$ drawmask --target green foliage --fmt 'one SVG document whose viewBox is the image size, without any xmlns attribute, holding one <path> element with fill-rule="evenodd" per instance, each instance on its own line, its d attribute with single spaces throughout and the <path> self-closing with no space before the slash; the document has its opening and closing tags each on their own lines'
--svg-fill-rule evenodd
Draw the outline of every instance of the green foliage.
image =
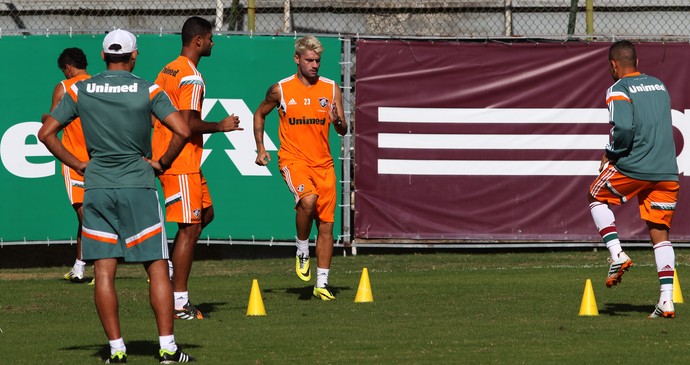
<svg viewBox="0 0 690 365">
<path fill-rule="evenodd" d="M 196 261 L 190 282 L 191 300 L 210 318 L 200 321 L 175 321 L 177 343 L 204 364 L 507 364 L 685 363 L 690 337 L 686 304 L 676 304 L 677 319 L 646 320 L 658 298 L 658 283 L 652 250 L 628 251 L 635 263 L 618 287 L 607 289 L 603 282 L 608 268 L 605 252 L 508 253 L 441 253 L 334 257 L 330 281 L 338 300 L 324 303 L 311 297 L 311 286 L 298 280 L 293 271 L 295 258 Z M 92 286 L 64 282 L 61 277 L 68 268 L 0 270 L 0 345 L 3 364 L 97 364 L 109 349 L 94 307 Z M 122 330 L 131 364 L 155 364 L 158 345 L 155 322 L 149 306 L 146 276 L 140 265 L 121 265 L 117 276 Z M 267 313 L 266 317 L 245 317 L 251 284 L 253 278 L 258 279 Z M 578 314 L 586 279 L 592 279 L 600 316 L 581 318 Z M 353 303 L 363 266 L 369 269 L 374 303 Z M 680 283 L 690 283 L 690 273 L 683 250 L 676 250 Z"/>
</svg>

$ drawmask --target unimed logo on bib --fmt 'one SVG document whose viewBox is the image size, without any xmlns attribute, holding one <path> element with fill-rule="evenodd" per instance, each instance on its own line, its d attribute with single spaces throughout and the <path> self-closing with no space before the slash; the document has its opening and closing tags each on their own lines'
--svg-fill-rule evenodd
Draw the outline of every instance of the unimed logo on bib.
<svg viewBox="0 0 690 365">
<path fill-rule="evenodd" d="M 133 83 L 130 85 L 111 85 L 107 83 L 102 85 L 94 83 L 87 83 L 86 91 L 90 93 L 136 93 L 138 89 L 138 83 Z"/>
</svg>

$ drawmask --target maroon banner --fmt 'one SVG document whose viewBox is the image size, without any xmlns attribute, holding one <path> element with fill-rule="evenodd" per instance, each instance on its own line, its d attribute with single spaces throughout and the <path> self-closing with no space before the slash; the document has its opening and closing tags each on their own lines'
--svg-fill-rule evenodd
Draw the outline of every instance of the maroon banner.
<svg viewBox="0 0 690 365">
<path fill-rule="evenodd" d="M 607 53 L 610 43 L 502 43 L 378 41 L 357 41 L 355 144 L 355 239 L 376 239 L 539 241 L 600 241 L 589 212 L 587 197 L 588 187 L 596 176 L 610 128 L 605 102 L 605 91 L 614 83 L 608 71 Z M 636 43 L 640 71 L 657 77 L 664 81 L 671 95 L 681 183 L 680 195 L 671 235 L 674 240 L 690 240 L 690 195 L 685 189 L 688 180 L 683 173 L 690 170 L 690 149 L 684 149 L 684 136 L 690 136 L 690 51 L 689 43 Z M 625 240 L 648 240 L 646 225 L 640 220 L 636 200 L 613 208 L 620 237 Z"/>
</svg>

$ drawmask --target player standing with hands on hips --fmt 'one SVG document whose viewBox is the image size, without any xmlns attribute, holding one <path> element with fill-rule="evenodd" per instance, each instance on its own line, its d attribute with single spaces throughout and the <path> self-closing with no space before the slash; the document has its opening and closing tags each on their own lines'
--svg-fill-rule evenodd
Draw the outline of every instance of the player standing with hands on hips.
<svg viewBox="0 0 690 365">
<path fill-rule="evenodd" d="M 308 241 L 314 220 L 318 230 L 316 244 L 317 272 L 313 296 L 323 300 L 334 300 L 335 296 L 327 285 L 334 245 L 333 234 L 334 215 L 336 204 L 336 178 L 328 138 L 331 124 L 339 135 L 345 135 L 349 128 L 342 111 L 342 94 L 337 83 L 318 74 L 323 48 L 319 40 L 311 35 L 297 39 L 295 46 L 294 61 L 297 66 L 297 73 L 271 86 L 254 114 L 254 133 L 257 149 L 256 165 L 266 166 L 271 159 L 263 144 L 265 118 L 274 108 L 278 108 L 280 148 L 278 152 L 278 164 L 282 175 L 295 200 L 297 240 L 297 247 L 295 268 L 297 276 L 305 282 L 311 279 Z"/>
<path fill-rule="evenodd" d="M 615 217 L 608 204 L 620 205 L 637 196 L 641 218 L 646 222 L 653 246 L 660 287 L 660 298 L 650 318 L 673 318 L 675 314 L 672 298 L 675 260 L 674 250 L 669 238 L 669 231 L 676 205 L 679 188 L 675 146 L 673 136 L 670 96 L 664 84 L 659 79 L 637 72 L 638 61 L 634 45 L 628 41 L 617 41 L 609 48 L 609 62 L 610 72 L 616 82 L 607 90 L 606 101 L 609 112 L 609 121 L 613 125 L 611 142 L 607 145 L 600 166 L 600 174 L 591 185 L 588 196 L 593 220 L 611 254 L 611 264 L 606 282 L 607 288 L 619 284 L 625 271 L 632 267 L 632 260 L 622 250 L 615 225 Z"/>
<path fill-rule="evenodd" d="M 84 260 L 94 260 L 95 287 L 94 294 L 95 305 L 110 346 L 110 356 L 105 363 L 127 363 L 126 347 L 121 332 L 115 278 L 119 260 L 142 263 L 150 279 L 149 300 L 156 319 L 160 345 L 159 358 L 161 364 L 187 362 L 193 359 L 177 347 L 174 335 L 172 287 L 168 275 L 168 250 L 155 181 L 155 173 L 176 158 L 191 133 L 180 114 L 160 87 L 132 74 L 138 54 L 136 37 L 128 31 L 118 29 L 111 32 L 104 38 L 102 56 L 107 69 L 91 78 L 75 83 L 66 93 L 52 113 L 43 116 L 43 125 L 37 135 L 52 154 L 68 166 L 84 175 L 85 185 L 83 212 L 82 244 Z M 84 135 L 90 160 L 82 161 L 69 151 L 57 137 L 57 133 L 77 117 L 81 118 Z M 174 132 L 167 149 L 159 159 L 151 160 L 151 117 L 152 113 Z"/>
</svg>

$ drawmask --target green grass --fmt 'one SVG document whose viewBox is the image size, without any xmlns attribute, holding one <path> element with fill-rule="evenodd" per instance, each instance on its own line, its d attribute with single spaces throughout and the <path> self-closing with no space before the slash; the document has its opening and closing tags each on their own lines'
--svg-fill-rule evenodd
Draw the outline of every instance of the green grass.
<svg viewBox="0 0 690 365">
<path fill-rule="evenodd" d="M 190 283 L 192 300 L 211 318 L 200 321 L 175 321 L 176 341 L 203 364 L 591 364 L 595 363 L 658 364 L 685 364 L 690 346 L 689 304 L 676 304 L 677 319 L 646 320 L 658 297 L 658 281 L 651 249 L 628 251 L 635 263 L 618 287 L 608 289 L 603 285 L 608 266 L 605 252 L 497 253 L 444 253 L 335 256 L 330 280 L 338 299 L 334 302 L 324 302 L 311 298 L 311 288 L 293 274 L 293 258 L 196 261 Z M 60 280 L 67 267 L 0 270 L 0 364 L 98 364 L 109 349 L 93 304 L 92 287 L 82 284 L 71 284 Z M 155 322 L 149 306 L 145 274 L 140 265 L 121 265 L 118 274 L 121 322 L 131 364 L 155 364 L 158 345 Z M 585 281 L 591 277 L 600 315 L 596 317 L 578 317 Z M 267 317 L 245 316 L 253 278 L 259 279 Z M 363 266 L 369 269 L 374 303 L 353 303 Z M 690 283 L 687 251 L 676 250 L 680 283 Z"/>
</svg>

